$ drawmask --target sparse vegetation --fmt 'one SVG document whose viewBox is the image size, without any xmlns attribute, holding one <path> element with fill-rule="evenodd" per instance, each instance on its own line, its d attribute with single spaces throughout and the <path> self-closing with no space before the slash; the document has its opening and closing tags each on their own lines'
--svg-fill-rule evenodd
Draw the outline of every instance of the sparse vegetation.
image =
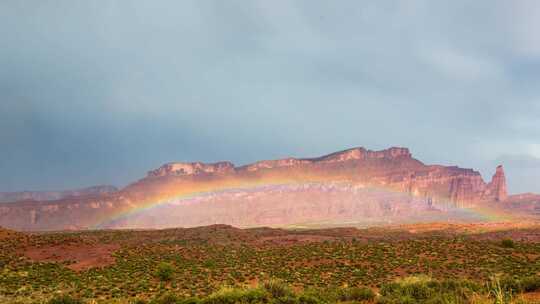
<svg viewBox="0 0 540 304">
<path fill-rule="evenodd" d="M 473 235 L 430 233 L 414 235 L 386 232 L 363 232 L 350 237 L 334 231 L 315 231 L 234 230 L 222 227 L 201 229 L 176 229 L 157 231 L 103 231 L 28 235 L 16 234 L 0 241 L 0 303 L 72 304 L 131 303 L 165 304 L 172 303 L 231 303 L 236 300 L 245 303 L 331 303 L 344 302 L 415 303 L 479 303 L 473 301 L 518 301 L 522 296 L 540 290 L 540 245 L 537 241 L 520 242 L 511 250 L 501 246 L 508 233 Z M 75 247 L 93 248 L 106 244 L 119 244 L 110 265 L 72 270 L 75 261 L 61 250 L 47 250 L 57 255 L 41 260 L 32 260 L 25 256 L 26 248 Z M 529 237 L 540 236 L 540 230 L 529 230 L 521 232 Z"/>
<path fill-rule="evenodd" d="M 375 294 L 373 290 L 367 287 L 345 287 L 347 288 L 343 288 L 339 289 L 339 295 L 338 300 L 343 302 L 354 301 L 370 301 L 374 299 L 376 295 Z"/>
<path fill-rule="evenodd" d="M 83 302 L 79 299 L 74 298 L 68 295 L 62 295 L 54 297 L 47 302 L 49 304 L 82 304 Z"/>
<path fill-rule="evenodd" d="M 162 263 L 159 263 L 156 270 L 156 274 L 158 278 L 162 281 L 170 281 L 172 278 L 174 272 L 174 268 L 170 263 L 164 262 L 160 262 Z"/>
<path fill-rule="evenodd" d="M 169 292 L 155 296 L 148 300 L 136 299 L 130 301 L 110 299 L 97 302 L 88 301 L 84 304 L 100 303 L 122 304 L 126 303 L 143 304 L 233 304 L 237 303 L 248 304 L 314 304 L 357 303 L 397 304 L 406 303 L 418 304 L 437 303 L 454 304 L 469 303 L 473 304 L 488 303 L 502 304 L 519 303 L 533 303 L 516 296 L 512 291 L 506 289 L 499 279 L 494 277 L 484 284 L 467 280 L 436 280 L 424 275 L 408 277 L 391 282 L 383 284 L 378 295 L 373 289 L 366 287 L 346 287 L 310 289 L 298 292 L 294 292 L 287 284 L 276 280 L 271 280 L 256 287 L 223 287 L 203 297 L 188 297 Z M 51 299 L 47 304 L 82 304 L 83 302 L 66 296 Z"/>
<path fill-rule="evenodd" d="M 275 298 L 282 298 L 288 296 L 292 294 L 291 290 L 287 284 L 281 281 L 274 279 L 269 281 L 268 281 L 263 284 L 263 288 Z"/>
<path fill-rule="evenodd" d="M 505 248 L 514 248 L 515 246 L 515 244 L 513 240 L 511 239 L 503 239 L 501 242 L 501 246 Z"/>
<path fill-rule="evenodd" d="M 540 289 L 540 276 L 530 276 L 528 277 L 522 278 L 520 281 L 520 291 L 523 292 L 530 292 L 539 291 Z"/>
<path fill-rule="evenodd" d="M 383 284 L 381 291 L 381 296 L 378 300 L 379 303 L 469 303 L 473 295 L 482 289 L 475 282 L 464 280 L 454 280 L 450 279 L 446 280 L 438 281 L 426 276 L 412 276 L 390 283 Z"/>
</svg>

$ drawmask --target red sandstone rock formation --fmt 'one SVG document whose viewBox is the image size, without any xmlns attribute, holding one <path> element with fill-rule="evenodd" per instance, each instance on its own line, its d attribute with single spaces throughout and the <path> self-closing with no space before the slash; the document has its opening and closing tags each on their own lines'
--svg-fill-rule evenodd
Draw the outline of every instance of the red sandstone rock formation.
<svg viewBox="0 0 540 304">
<path fill-rule="evenodd" d="M 521 203 L 524 202 L 531 202 L 540 203 L 540 194 L 528 193 L 523 193 L 521 194 L 511 195 L 507 197 L 506 201 L 511 202 Z"/>
<path fill-rule="evenodd" d="M 217 174 L 230 173 L 234 171 L 234 165 L 229 162 L 219 162 L 211 164 L 207 164 L 199 162 L 188 163 L 180 162 L 170 163 L 166 164 L 155 170 L 149 171 L 148 174 L 149 177 L 157 177 L 171 175 L 190 175 L 204 173 L 215 173 Z"/>
<path fill-rule="evenodd" d="M 257 162 L 246 166 L 236 167 L 231 162 L 205 163 L 170 163 L 149 172 L 146 177 L 117 192 L 77 198 L 67 198 L 57 201 L 8 203 L 0 205 L 0 225 L 11 228 L 29 230 L 78 229 L 94 227 L 153 228 L 215 224 L 231 224 L 239 226 L 280 225 L 322 221 L 336 223 L 354 221 L 369 223 L 391 222 L 396 223 L 425 219 L 436 220 L 438 212 L 444 215 L 445 220 L 463 220 L 451 210 L 483 204 L 495 204 L 506 199 L 506 184 L 503 168 L 499 166 L 490 183 L 485 183 L 477 171 L 452 166 L 426 165 L 412 157 L 408 149 L 396 147 L 380 151 L 373 151 L 358 147 L 315 158 L 290 158 Z M 151 210 L 145 207 L 159 205 Z"/>
<path fill-rule="evenodd" d="M 509 195 L 504 202 L 505 208 L 511 211 L 518 210 L 516 211 L 524 212 L 528 215 L 534 217 L 540 217 L 540 194 L 528 193 L 522 193 L 524 194 Z"/>
<path fill-rule="evenodd" d="M 506 180 L 504 172 L 502 165 L 500 165 L 496 168 L 496 172 L 493 176 L 491 182 L 487 186 L 487 195 L 497 201 L 502 201 L 506 200 L 508 195 L 507 192 Z"/>
</svg>

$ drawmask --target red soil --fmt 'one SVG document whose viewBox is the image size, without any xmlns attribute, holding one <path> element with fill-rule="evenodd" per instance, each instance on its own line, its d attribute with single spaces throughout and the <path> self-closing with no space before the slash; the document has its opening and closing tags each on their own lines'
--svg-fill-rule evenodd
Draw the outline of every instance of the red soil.
<svg viewBox="0 0 540 304">
<path fill-rule="evenodd" d="M 113 264 L 115 263 L 115 259 L 112 255 L 120 246 L 116 244 L 69 244 L 65 245 L 56 245 L 52 246 L 28 248 L 24 253 L 26 256 L 35 261 L 50 262 L 71 262 L 67 267 L 75 271 L 81 271 L 96 267 L 101 267 Z"/>
</svg>

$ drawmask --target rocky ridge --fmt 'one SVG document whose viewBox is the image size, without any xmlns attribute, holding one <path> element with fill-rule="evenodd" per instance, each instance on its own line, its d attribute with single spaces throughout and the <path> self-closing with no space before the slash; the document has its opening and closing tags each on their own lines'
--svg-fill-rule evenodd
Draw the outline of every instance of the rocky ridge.
<svg viewBox="0 0 540 304">
<path fill-rule="evenodd" d="M 91 196 L 67 197 L 59 200 L 38 202 L 28 201 L 0 205 L 0 225 L 14 229 L 37 230 L 104 228 L 161 228 L 175 226 L 185 227 L 214 224 L 231 224 L 242 227 L 268 225 L 276 226 L 310 222 L 331 222 L 335 224 L 358 221 L 365 223 L 404 222 L 445 219 L 445 221 L 463 220 L 462 215 L 453 211 L 462 208 L 472 208 L 480 204 L 491 206 L 503 206 L 509 202 L 503 167 L 499 166 L 490 182 L 485 183 L 478 171 L 452 166 L 426 165 L 413 157 L 407 148 L 394 147 L 385 150 L 373 151 L 362 148 L 354 148 L 314 158 L 290 158 L 262 161 L 237 167 L 230 162 L 205 163 L 199 162 L 172 162 L 148 172 L 147 176 L 118 191 Z"/>
<path fill-rule="evenodd" d="M 330 170 L 335 169 L 328 166 L 334 164 L 345 163 L 354 167 L 356 163 L 367 165 L 355 172 L 358 176 L 368 176 L 366 183 L 381 186 L 386 186 L 419 196 L 448 199 L 458 204 L 466 205 L 482 200 L 504 201 L 507 196 L 506 182 L 503 167 L 498 166 L 492 180 L 488 183 L 484 182 L 479 172 L 454 166 L 427 166 L 415 159 L 407 148 L 394 147 L 379 151 L 373 151 L 360 147 L 329 154 L 315 158 L 290 158 L 260 161 L 252 164 L 236 167 L 230 162 L 220 162 L 207 164 L 199 162 L 188 163 L 184 162 L 168 163 L 148 173 L 147 179 L 170 176 L 217 175 L 241 175 L 245 172 L 268 171 L 275 169 L 293 169 L 297 167 L 307 170 L 323 166 Z"/>
<path fill-rule="evenodd" d="M 91 195 L 96 195 L 115 192 L 119 190 L 116 187 L 108 185 L 99 185 L 90 187 L 72 190 L 58 191 L 32 191 L 10 192 L 0 192 L 0 203 L 5 202 L 27 201 L 30 200 L 39 201 L 43 201 L 58 200 L 70 197 L 77 197 Z"/>
</svg>

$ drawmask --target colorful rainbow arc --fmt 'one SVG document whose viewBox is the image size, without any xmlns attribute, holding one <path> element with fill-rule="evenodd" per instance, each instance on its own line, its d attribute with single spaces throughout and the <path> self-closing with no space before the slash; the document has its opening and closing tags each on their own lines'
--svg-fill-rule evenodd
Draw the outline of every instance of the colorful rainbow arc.
<svg viewBox="0 0 540 304">
<path fill-rule="evenodd" d="M 306 181 L 292 180 L 271 181 L 273 182 L 259 180 L 261 181 L 248 182 L 240 184 L 230 183 L 225 183 L 219 186 L 207 187 L 208 188 L 200 191 L 181 190 L 172 195 L 165 195 L 135 202 L 131 205 L 135 206 L 127 210 L 121 210 L 98 220 L 91 228 L 96 229 L 105 228 L 116 221 L 128 218 L 158 207 L 172 203 L 176 203 L 200 197 L 232 191 L 258 190 L 266 187 L 289 186 L 329 182 L 336 183 L 335 181 L 327 181 L 316 179 Z M 498 210 L 481 206 L 471 208 L 459 208 L 460 212 L 475 218 L 480 218 L 486 221 L 505 221 L 510 219 L 509 215 Z M 394 193 L 404 193 L 396 190 L 380 187 L 368 187 L 382 191 Z M 444 202 L 438 204 L 450 206 L 451 202 Z"/>
</svg>

